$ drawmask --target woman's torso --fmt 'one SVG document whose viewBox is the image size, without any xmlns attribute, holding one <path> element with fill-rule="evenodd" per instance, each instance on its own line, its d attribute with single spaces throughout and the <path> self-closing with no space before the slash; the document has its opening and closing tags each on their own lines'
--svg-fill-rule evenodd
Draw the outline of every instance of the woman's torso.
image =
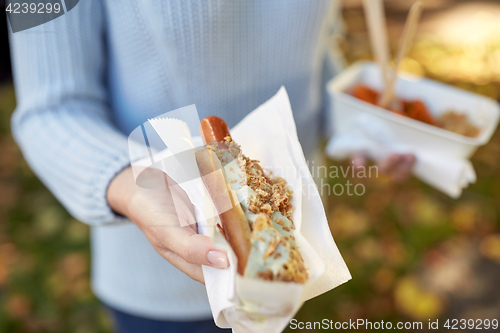
<svg viewBox="0 0 500 333">
<path fill-rule="evenodd" d="M 232 127 L 249 112 L 274 95 L 282 85 L 287 89 L 301 139 L 309 136 L 302 128 L 315 132 L 317 126 L 321 101 L 320 84 L 328 27 L 325 19 L 329 13 L 329 1 L 282 0 L 278 1 L 257 0 L 253 1 L 215 0 L 199 1 L 191 0 L 147 1 L 134 0 L 125 6 L 121 0 L 107 0 L 106 5 L 108 24 L 107 40 L 109 47 L 108 78 L 115 121 L 126 135 L 147 119 L 190 104 L 196 104 L 200 118 L 212 114 L 220 115 Z"/>
</svg>

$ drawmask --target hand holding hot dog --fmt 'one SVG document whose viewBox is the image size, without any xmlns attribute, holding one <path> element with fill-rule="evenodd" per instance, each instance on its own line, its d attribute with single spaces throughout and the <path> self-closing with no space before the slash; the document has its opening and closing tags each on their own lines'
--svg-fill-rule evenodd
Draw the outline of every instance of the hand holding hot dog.
<svg viewBox="0 0 500 333">
<path fill-rule="evenodd" d="M 226 254 L 215 247 L 209 237 L 197 234 L 193 208 L 187 196 L 182 191 L 172 191 L 168 189 L 145 189 L 136 185 L 131 167 L 125 169 L 114 178 L 109 187 L 107 193 L 108 203 L 114 211 L 127 217 L 141 229 L 157 252 L 169 262 L 194 280 L 204 283 L 201 265 L 206 265 L 218 268 L 225 268 L 229 266 Z M 190 226 L 181 227 L 179 220 L 184 220 Z M 179 209 L 179 202 L 183 202 L 184 209 Z M 176 204 L 174 208 L 173 196 L 177 196 L 175 200 Z M 146 170 L 143 172 L 155 172 Z"/>
</svg>

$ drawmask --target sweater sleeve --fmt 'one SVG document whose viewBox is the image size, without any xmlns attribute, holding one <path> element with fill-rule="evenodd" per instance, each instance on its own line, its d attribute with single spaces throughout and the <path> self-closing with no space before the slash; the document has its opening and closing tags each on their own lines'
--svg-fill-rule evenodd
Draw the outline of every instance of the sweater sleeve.
<svg viewBox="0 0 500 333">
<path fill-rule="evenodd" d="M 25 31 L 10 34 L 17 107 L 12 117 L 12 132 L 26 159 L 36 174 L 74 217 L 86 223 L 96 225 L 115 221 L 120 218 L 113 212 L 106 201 L 106 191 L 109 183 L 114 176 L 129 164 L 127 137 L 112 124 L 105 80 L 105 68 L 106 62 L 104 38 L 103 5 L 97 0 L 82 1 L 68 13 L 52 21 Z"/>
</svg>

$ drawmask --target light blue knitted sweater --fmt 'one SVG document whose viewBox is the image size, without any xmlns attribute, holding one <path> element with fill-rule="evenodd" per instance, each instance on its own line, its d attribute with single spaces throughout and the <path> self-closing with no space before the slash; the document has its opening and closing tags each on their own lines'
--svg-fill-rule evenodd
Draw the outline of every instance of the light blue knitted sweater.
<svg viewBox="0 0 500 333">
<path fill-rule="evenodd" d="M 196 104 L 200 117 L 212 114 L 220 116 L 232 127 L 249 112 L 275 94 L 283 84 L 289 93 L 300 138 L 306 155 L 314 148 L 321 119 L 321 83 L 329 26 L 327 17 L 331 17 L 334 5 L 325 0 L 168 0 L 158 1 L 82 0 L 72 11 L 44 25 L 11 35 L 15 83 L 18 105 L 12 120 L 13 133 L 31 167 L 73 216 L 91 225 L 93 290 L 102 301 L 120 310 L 145 317 L 172 320 L 191 320 L 211 317 L 204 286 L 191 280 L 157 254 L 140 230 L 129 221 L 119 223 L 105 200 L 106 189 L 111 179 L 128 164 L 127 135 L 136 127 L 148 119 L 183 106 Z"/>
</svg>

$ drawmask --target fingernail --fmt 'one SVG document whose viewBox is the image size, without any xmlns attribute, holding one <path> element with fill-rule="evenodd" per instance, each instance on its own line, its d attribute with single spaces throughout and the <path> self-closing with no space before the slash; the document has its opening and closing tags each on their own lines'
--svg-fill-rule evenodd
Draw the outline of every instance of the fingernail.
<svg viewBox="0 0 500 333">
<path fill-rule="evenodd" d="M 228 267 L 228 262 L 226 256 L 222 252 L 216 251 L 209 251 L 207 255 L 207 258 L 210 264 L 214 267 L 223 269 Z"/>
<path fill-rule="evenodd" d="M 403 162 L 403 163 L 408 164 L 410 164 L 412 160 L 412 159 L 411 155 L 404 155 Z"/>
</svg>

